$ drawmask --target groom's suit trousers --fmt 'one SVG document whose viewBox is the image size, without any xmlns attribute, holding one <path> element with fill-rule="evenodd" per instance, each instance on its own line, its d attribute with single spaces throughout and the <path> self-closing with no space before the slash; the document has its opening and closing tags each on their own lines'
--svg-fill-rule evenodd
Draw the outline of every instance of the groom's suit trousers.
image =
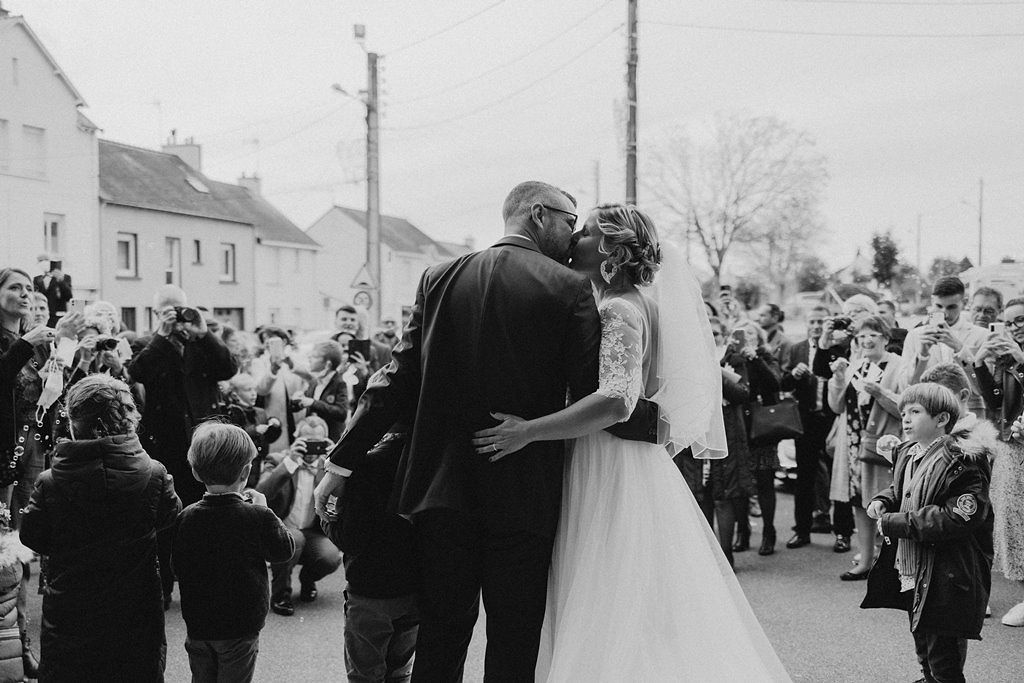
<svg viewBox="0 0 1024 683">
<path fill-rule="evenodd" d="M 420 512 L 414 519 L 417 547 L 421 557 L 422 589 L 420 596 L 420 627 L 413 673 L 413 682 L 445 683 L 461 681 L 467 650 L 478 615 L 481 592 L 487 616 L 487 644 L 485 666 L 485 683 L 533 681 L 545 608 L 548 570 L 554 540 L 525 530 L 503 528 L 487 523 L 481 516 L 448 510 Z"/>
</svg>

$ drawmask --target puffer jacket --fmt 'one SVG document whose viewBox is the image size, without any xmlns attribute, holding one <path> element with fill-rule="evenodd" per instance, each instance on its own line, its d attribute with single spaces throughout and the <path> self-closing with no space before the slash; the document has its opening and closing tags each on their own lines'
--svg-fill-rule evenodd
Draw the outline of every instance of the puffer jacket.
<svg viewBox="0 0 1024 683">
<path fill-rule="evenodd" d="M 901 444 L 896 450 L 896 463 L 893 485 L 872 499 L 884 503 L 887 508 L 880 521 L 885 541 L 868 577 L 867 592 L 861 608 L 900 608 L 910 613 L 912 631 L 979 640 L 991 587 L 991 571 L 993 556 L 993 514 L 989 499 L 990 468 L 989 457 L 996 445 L 996 430 L 989 422 L 967 416 L 941 444 L 943 461 L 931 471 L 920 510 L 899 512 L 911 443 Z M 925 550 L 913 590 L 901 592 L 898 572 L 895 567 L 897 546 L 899 538 L 909 538 L 923 544 Z"/>
<path fill-rule="evenodd" d="M 162 681 L 166 654 L 161 586 L 157 558 L 156 532 L 171 525 L 181 507 L 171 479 L 163 465 L 149 457 L 134 434 L 58 443 L 51 468 L 40 474 L 21 522 L 21 543 L 49 557 L 42 610 L 40 681 Z"/>
</svg>

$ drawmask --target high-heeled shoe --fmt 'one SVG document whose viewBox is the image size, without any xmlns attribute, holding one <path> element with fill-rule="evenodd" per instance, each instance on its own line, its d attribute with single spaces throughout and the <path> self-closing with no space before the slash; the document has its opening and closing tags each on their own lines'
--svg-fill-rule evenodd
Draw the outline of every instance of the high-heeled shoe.
<svg viewBox="0 0 1024 683">
<path fill-rule="evenodd" d="M 776 541 L 776 530 L 772 527 L 768 527 L 764 529 L 762 536 L 762 542 L 758 551 L 759 556 L 768 556 L 774 554 Z"/>
<path fill-rule="evenodd" d="M 732 547 L 733 552 L 743 552 L 749 550 L 750 544 L 750 529 L 749 528 L 738 530 L 735 542 Z"/>
</svg>

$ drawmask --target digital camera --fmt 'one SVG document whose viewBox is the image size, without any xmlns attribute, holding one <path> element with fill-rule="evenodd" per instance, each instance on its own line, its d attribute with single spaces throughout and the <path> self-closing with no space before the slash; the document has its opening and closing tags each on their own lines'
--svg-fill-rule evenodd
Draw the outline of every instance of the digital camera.
<svg viewBox="0 0 1024 683">
<path fill-rule="evenodd" d="M 176 306 L 174 308 L 176 318 L 176 322 L 180 323 L 199 324 L 202 319 L 200 312 L 196 309 L 190 307 Z"/>
<path fill-rule="evenodd" d="M 853 323 L 852 318 L 844 316 L 837 316 L 832 318 L 832 329 L 835 331 L 844 331 L 849 329 Z"/>
</svg>

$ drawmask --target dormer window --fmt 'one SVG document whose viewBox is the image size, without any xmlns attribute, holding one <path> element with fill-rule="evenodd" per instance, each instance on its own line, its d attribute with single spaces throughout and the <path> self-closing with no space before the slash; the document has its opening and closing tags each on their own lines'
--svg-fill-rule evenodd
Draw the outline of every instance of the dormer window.
<svg viewBox="0 0 1024 683">
<path fill-rule="evenodd" d="M 197 178 L 193 176 L 186 176 L 185 179 L 188 184 L 195 190 L 205 194 L 209 194 L 210 190 L 202 181 Z"/>
</svg>

